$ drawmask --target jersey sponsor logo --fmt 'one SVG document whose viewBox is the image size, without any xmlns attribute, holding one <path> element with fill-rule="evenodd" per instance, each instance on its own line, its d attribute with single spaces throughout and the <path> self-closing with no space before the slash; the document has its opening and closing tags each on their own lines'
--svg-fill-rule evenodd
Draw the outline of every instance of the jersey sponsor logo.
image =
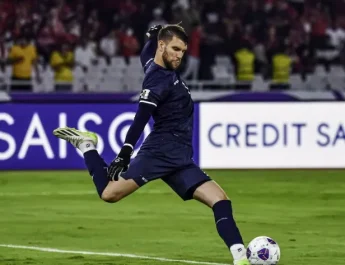
<svg viewBox="0 0 345 265">
<path fill-rule="evenodd" d="M 147 100 L 149 95 L 150 91 L 149 89 L 143 89 L 143 90 L 140 95 L 140 99 L 142 99 Z"/>
</svg>

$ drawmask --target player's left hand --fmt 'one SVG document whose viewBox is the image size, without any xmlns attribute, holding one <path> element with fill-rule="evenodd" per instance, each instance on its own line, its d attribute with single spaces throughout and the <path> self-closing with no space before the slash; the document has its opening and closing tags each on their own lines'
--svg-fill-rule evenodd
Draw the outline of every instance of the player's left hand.
<svg viewBox="0 0 345 265">
<path fill-rule="evenodd" d="M 113 160 L 108 168 L 108 172 L 107 176 L 110 180 L 115 181 L 119 180 L 118 179 L 120 174 L 128 169 L 128 166 L 130 162 L 130 158 L 133 152 L 133 150 L 130 146 L 124 145 L 126 146 L 123 146 L 120 152 L 117 157 Z"/>
</svg>

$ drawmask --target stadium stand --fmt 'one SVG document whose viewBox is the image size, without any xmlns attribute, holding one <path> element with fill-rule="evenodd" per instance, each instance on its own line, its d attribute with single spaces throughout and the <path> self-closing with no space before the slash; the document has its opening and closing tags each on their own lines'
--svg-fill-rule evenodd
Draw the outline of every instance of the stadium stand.
<svg viewBox="0 0 345 265">
<path fill-rule="evenodd" d="M 344 53 L 345 33 L 345 1 L 299 0 L 179 0 L 172 1 L 164 0 L 117 0 L 0 0 L 0 89 L 17 91 L 26 82 L 31 83 L 33 92 L 71 91 L 75 92 L 86 91 L 137 91 L 141 89 L 143 74 L 138 56 L 145 41 L 145 32 L 150 25 L 181 22 L 190 36 L 190 49 L 181 68 L 182 75 L 189 66 L 188 82 L 192 89 L 241 89 L 262 90 L 279 89 L 308 90 L 345 89 Z M 36 60 L 29 64 L 13 52 L 13 47 L 18 46 L 24 37 L 36 50 L 38 55 Z M 14 64 L 21 64 L 31 68 L 32 74 L 28 79 L 14 78 Z M 52 65 L 52 55 L 55 51 L 58 64 Z M 68 51 L 74 59 L 66 63 Z M 241 81 L 240 75 L 250 78 L 245 82 Z"/>
</svg>

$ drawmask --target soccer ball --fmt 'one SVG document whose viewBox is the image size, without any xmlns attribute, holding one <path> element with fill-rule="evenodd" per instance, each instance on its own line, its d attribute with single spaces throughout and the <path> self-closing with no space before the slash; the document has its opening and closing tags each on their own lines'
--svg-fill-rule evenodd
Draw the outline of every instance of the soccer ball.
<svg viewBox="0 0 345 265">
<path fill-rule="evenodd" d="M 272 238 L 265 236 L 260 236 L 255 238 L 248 244 L 247 251 L 247 257 L 249 261 L 252 265 L 274 265 L 278 264 L 280 257 L 280 249 L 277 243 Z"/>
</svg>

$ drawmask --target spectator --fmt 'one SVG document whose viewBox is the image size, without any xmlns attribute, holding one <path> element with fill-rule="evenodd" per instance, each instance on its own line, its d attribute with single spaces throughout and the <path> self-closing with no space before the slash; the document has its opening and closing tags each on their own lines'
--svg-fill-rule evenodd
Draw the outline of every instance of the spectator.
<svg viewBox="0 0 345 265">
<path fill-rule="evenodd" d="M 303 79 L 305 79 L 308 72 L 311 72 L 312 67 L 313 63 L 313 56 L 312 52 L 309 48 L 309 37 L 303 30 L 299 29 L 294 29 L 290 31 L 289 41 L 288 46 L 289 44 L 290 51 L 296 54 L 296 60 L 293 65 L 292 71 L 296 73 L 300 73 Z"/>
<path fill-rule="evenodd" d="M 127 0 L 123 1 L 120 1 L 119 6 L 119 8 L 125 15 L 130 16 L 137 12 L 138 8 L 138 4 L 136 4 L 132 1 L 134 0 Z"/>
<path fill-rule="evenodd" d="M 5 68 L 7 55 L 7 51 L 5 43 L 4 38 L 0 37 L 0 91 L 4 89 L 5 87 Z"/>
<path fill-rule="evenodd" d="M 85 38 L 82 38 L 75 50 L 75 59 L 76 65 L 80 66 L 83 70 L 85 72 L 87 72 L 91 66 L 91 65 L 95 65 L 97 62 L 97 57 L 95 49 L 95 46 Z"/>
<path fill-rule="evenodd" d="M 2 34 L 9 29 L 10 25 L 14 18 L 16 10 L 15 8 L 16 8 L 15 4 L 10 0 L 4 1 L 6 0 L 2 0 L 1 2 L 0 0 L 0 35 Z"/>
<path fill-rule="evenodd" d="M 167 24 L 167 21 L 166 20 L 162 18 L 163 11 L 162 9 L 157 7 L 157 8 L 154 9 L 152 13 L 153 13 L 153 17 L 154 17 L 152 21 L 149 23 L 148 28 L 149 28 L 155 25 L 163 25 Z"/>
<path fill-rule="evenodd" d="M 69 42 L 73 43 L 77 43 L 81 36 L 81 26 L 78 22 L 77 19 L 73 19 L 66 23 L 66 32 L 67 30 L 66 38 Z"/>
<path fill-rule="evenodd" d="M 272 66 L 272 82 L 271 89 L 274 90 L 285 90 L 289 88 L 289 79 L 292 68 L 292 64 L 297 61 L 297 57 L 290 54 L 289 55 L 288 48 L 283 46 L 281 46 L 273 56 L 271 64 Z"/>
<path fill-rule="evenodd" d="M 126 58 L 137 55 L 138 52 L 140 48 L 139 43 L 137 39 L 134 35 L 133 29 L 129 27 L 130 28 L 127 28 L 125 32 L 120 33 L 120 39 L 121 55 L 125 57 Z"/>
<path fill-rule="evenodd" d="M 276 28 L 278 38 L 282 40 L 280 41 L 285 41 L 286 36 L 288 36 L 290 29 L 291 26 L 291 22 L 296 15 L 294 11 L 290 9 L 286 1 L 284 0 L 278 0 L 274 2 L 273 7 L 269 12 L 268 14 L 269 18 L 268 20 L 269 24 L 270 24 Z"/>
<path fill-rule="evenodd" d="M 229 55 L 241 49 L 243 41 L 250 42 L 254 52 L 256 73 L 263 73 L 268 77 L 271 73 L 273 58 L 281 45 L 286 45 L 292 54 L 296 54 L 299 59 L 293 66 L 293 71 L 304 75 L 312 70 L 316 63 L 325 63 L 328 70 L 330 64 L 339 63 L 339 58 L 345 59 L 344 32 L 345 28 L 344 1 L 307 0 L 183 0 L 148 0 L 144 1 L 136 0 L 26 0 L 15 1 L 7 0 L 0 0 L 0 36 L 7 45 L 20 35 L 34 37 L 39 55 L 44 58 L 44 63 L 50 63 L 52 52 L 57 43 L 79 44 L 75 51 L 76 64 L 81 66 L 86 71 L 97 59 L 95 47 L 99 47 L 97 51 L 108 59 L 116 54 L 127 57 L 137 55 L 143 45 L 146 29 L 154 24 L 182 23 L 191 38 L 184 77 L 199 78 L 203 80 L 213 79 L 212 70 L 217 55 Z M 203 29 L 203 36 L 199 37 L 193 26 L 194 21 L 198 21 Z M 113 41 L 113 33 L 107 33 L 113 30 L 120 33 L 116 36 L 117 42 Z M 89 40 L 87 44 L 81 45 L 81 38 Z M 231 65 L 228 69 L 230 75 L 232 70 Z"/>
<path fill-rule="evenodd" d="M 86 36 L 87 36 L 87 38 L 93 41 L 95 41 L 100 38 L 99 37 L 104 28 L 99 18 L 99 13 L 97 9 L 92 9 L 88 18 L 87 19 L 86 24 L 84 28 L 83 35 Z"/>
<path fill-rule="evenodd" d="M 200 57 L 201 62 L 200 69 L 201 78 L 204 80 L 209 80 L 213 78 L 211 74 L 211 67 L 214 63 L 215 58 L 217 50 L 219 50 L 221 46 L 224 41 L 223 34 L 224 36 L 224 26 L 219 18 L 219 14 L 212 12 L 206 15 L 207 19 L 207 23 L 204 24 L 203 29 L 203 37 L 201 41 L 200 49 L 201 59 Z"/>
<path fill-rule="evenodd" d="M 188 10 L 185 9 L 179 5 L 175 5 L 172 11 L 172 18 L 171 22 L 172 24 L 176 24 L 181 23 L 181 25 L 185 30 L 188 35 L 192 34 L 191 33 L 192 21 L 193 17 L 189 16 L 192 14 L 189 14 Z"/>
<path fill-rule="evenodd" d="M 250 42 L 246 41 L 243 41 L 241 47 L 234 53 L 233 58 L 233 64 L 235 65 L 236 73 L 236 80 L 239 82 L 236 87 L 238 89 L 250 89 L 251 87 L 251 83 L 254 79 L 255 71 L 255 55 L 252 49 Z"/>
<path fill-rule="evenodd" d="M 115 31 L 113 30 L 111 30 L 108 35 L 107 35 L 101 39 L 100 44 L 100 52 L 106 59 L 109 64 L 110 62 L 111 57 L 114 57 L 118 52 L 118 42 L 115 35 Z"/>
<path fill-rule="evenodd" d="M 17 7 L 16 9 L 15 20 L 14 26 L 13 33 L 15 36 L 19 36 L 21 34 L 25 34 L 27 35 L 31 33 L 30 31 L 30 27 L 33 23 L 32 16 L 29 5 L 25 2 L 21 2 Z"/>
<path fill-rule="evenodd" d="M 202 25 L 201 20 L 200 13 L 200 9 L 201 11 L 202 7 L 201 3 L 198 3 L 198 0 L 190 0 L 190 7 L 187 11 L 189 17 L 191 22 L 191 24 L 192 30 L 195 22 L 200 23 L 198 24 Z M 190 32 L 191 31 L 187 32 L 190 33 Z"/>
<path fill-rule="evenodd" d="M 59 38 L 64 38 L 64 33 L 65 33 L 63 24 L 59 20 L 57 16 L 57 10 L 51 10 L 50 14 L 46 20 L 44 21 L 42 26 L 37 35 L 38 50 L 40 54 L 44 57 L 45 63 L 48 63 L 51 53 L 55 46 Z"/>
<path fill-rule="evenodd" d="M 73 74 L 74 60 L 74 56 L 72 51 L 67 43 L 63 43 L 59 48 L 52 53 L 50 63 L 55 73 L 54 77 L 55 83 L 55 91 L 72 91 Z"/>
<path fill-rule="evenodd" d="M 299 15 L 301 16 L 304 12 L 305 0 L 288 0 L 289 4 L 298 14 Z"/>
<path fill-rule="evenodd" d="M 253 32 L 255 38 L 261 41 L 265 41 L 263 37 L 265 33 L 265 30 L 267 30 L 266 25 L 266 14 L 263 9 L 263 8 L 258 2 L 258 0 L 252 0 L 250 6 L 246 12 L 244 17 L 243 22 L 245 25 L 249 25 L 248 24 L 252 26 Z"/>
<path fill-rule="evenodd" d="M 326 29 L 328 28 L 328 19 L 326 15 L 320 10 L 316 8 L 311 8 L 310 12 L 311 30 L 311 45 L 312 43 L 314 49 L 324 49 L 327 45 Z"/>
<path fill-rule="evenodd" d="M 69 19 L 74 15 L 70 7 L 66 2 L 66 0 L 54 0 L 56 1 L 56 5 L 58 16 L 61 21 L 65 21 Z"/>
<path fill-rule="evenodd" d="M 275 53 L 281 42 L 278 38 L 276 28 L 273 26 L 271 26 L 268 30 L 267 37 L 265 42 L 266 52 L 268 60 L 269 61 L 270 61 L 274 53 Z"/>
<path fill-rule="evenodd" d="M 198 79 L 199 66 L 200 62 L 200 43 L 201 39 L 202 29 L 201 25 L 197 22 L 194 24 L 194 28 L 189 38 L 187 63 L 186 68 L 182 76 L 182 78 L 187 79 L 190 75 L 192 76 L 192 80 L 195 81 Z"/>
<path fill-rule="evenodd" d="M 0 36 L 0 71 L 3 72 L 5 71 L 5 66 L 8 55 L 7 52 L 8 54 L 6 47 L 5 39 L 4 38 Z"/>
<path fill-rule="evenodd" d="M 15 45 L 13 45 L 10 51 L 9 56 L 7 63 L 12 65 L 13 68 L 12 73 L 12 84 L 11 89 L 14 91 L 20 91 L 31 92 L 32 90 L 31 79 L 32 81 L 32 68 L 34 67 L 36 74 L 37 82 L 41 82 L 40 74 L 39 74 L 37 62 L 37 56 L 36 47 L 32 44 L 30 44 L 28 38 L 23 36 L 19 36 L 17 40 Z"/>
<path fill-rule="evenodd" d="M 327 28 L 326 30 L 326 34 L 328 35 L 330 43 L 330 45 L 336 49 L 336 50 L 340 50 L 345 40 L 345 31 L 344 29 L 340 27 L 339 23 L 337 20 L 333 20 L 331 27 Z"/>
</svg>

